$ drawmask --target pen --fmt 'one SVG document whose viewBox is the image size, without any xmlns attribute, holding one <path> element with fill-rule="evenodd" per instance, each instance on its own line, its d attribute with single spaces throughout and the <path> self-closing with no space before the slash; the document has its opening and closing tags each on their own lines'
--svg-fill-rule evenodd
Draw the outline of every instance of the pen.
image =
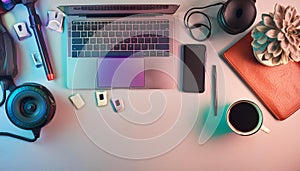
<svg viewBox="0 0 300 171">
<path fill-rule="evenodd" d="M 217 112 L 218 107 L 218 103 L 217 92 L 217 74 L 216 65 L 213 65 L 212 68 L 212 79 L 213 89 L 213 93 L 214 109 L 214 115 L 217 116 L 218 110 Z"/>
<path fill-rule="evenodd" d="M 35 0 L 30 0 L 28 1 L 29 2 L 25 1 L 23 3 L 27 8 L 29 15 L 29 20 L 31 24 L 31 26 L 34 32 L 35 37 L 37 44 L 41 57 L 44 69 L 48 80 L 50 81 L 55 79 L 55 77 L 50 60 L 49 54 L 48 54 L 45 42 L 43 36 L 41 28 L 41 20 L 37 13 L 36 12 L 34 6 Z"/>
</svg>

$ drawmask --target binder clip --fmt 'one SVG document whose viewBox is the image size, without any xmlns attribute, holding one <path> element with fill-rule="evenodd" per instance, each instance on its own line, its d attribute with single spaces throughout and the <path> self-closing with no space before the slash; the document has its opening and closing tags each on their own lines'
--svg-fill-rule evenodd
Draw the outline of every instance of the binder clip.
<svg viewBox="0 0 300 171">
<path fill-rule="evenodd" d="M 26 38 L 30 37 L 31 35 L 27 28 L 27 24 L 25 22 L 22 22 L 14 24 L 14 26 L 13 26 L 16 33 L 18 37 L 18 38 L 20 41 L 25 39 Z"/>
<path fill-rule="evenodd" d="M 62 31 L 63 33 L 63 25 L 64 15 L 65 14 L 54 11 L 48 11 L 48 23 L 47 27 L 50 29 L 61 33 Z"/>
</svg>

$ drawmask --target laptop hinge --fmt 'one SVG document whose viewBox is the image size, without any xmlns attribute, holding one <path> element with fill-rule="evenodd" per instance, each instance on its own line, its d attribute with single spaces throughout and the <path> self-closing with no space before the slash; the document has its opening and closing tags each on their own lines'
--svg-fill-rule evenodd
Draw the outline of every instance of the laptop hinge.
<svg viewBox="0 0 300 171">
<path fill-rule="evenodd" d="M 142 17 L 155 16 L 159 16 L 164 14 L 157 14 L 159 13 L 152 14 L 154 13 L 150 13 L 148 14 L 94 14 L 78 15 L 81 17 L 91 18 L 106 17 L 130 17 L 128 16 L 133 17 Z"/>
</svg>

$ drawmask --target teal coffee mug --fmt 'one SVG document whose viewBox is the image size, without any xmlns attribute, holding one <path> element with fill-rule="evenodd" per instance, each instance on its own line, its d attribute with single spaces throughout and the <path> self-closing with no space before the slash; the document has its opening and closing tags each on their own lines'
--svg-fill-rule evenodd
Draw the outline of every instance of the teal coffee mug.
<svg viewBox="0 0 300 171">
<path fill-rule="evenodd" d="M 247 100 L 239 100 L 229 106 L 229 107 L 226 114 L 226 120 L 228 125 L 232 131 L 239 135 L 248 136 L 254 134 L 260 130 L 264 131 L 262 132 L 270 133 L 269 129 L 263 125 L 263 116 L 261 110 L 258 106 L 258 105 L 251 101 Z"/>
</svg>

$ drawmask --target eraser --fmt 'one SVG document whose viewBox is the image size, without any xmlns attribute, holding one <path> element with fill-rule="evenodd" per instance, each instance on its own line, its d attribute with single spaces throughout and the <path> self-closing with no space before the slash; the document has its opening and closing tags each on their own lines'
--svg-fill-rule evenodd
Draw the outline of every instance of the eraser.
<svg viewBox="0 0 300 171">
<path fill-rule="evenodd" d="M 83 99 L 79 93 L 78 93 L 71 95 L 69 98 L 69 99 L 75 108 L 78 110 L 85 106 L 85 103 Z"/>
<path fill-rule="evenodd" d="M 35 68 L 39 68 L 43 66 L 42 60 L 40 54 L 41 53 L 33 53 L 31 54 L 32 58 L 32 59 L 34 63 L 34 65 L 37 67 Z"/>
<path fill-rule="evenodd" d="M 95 93 L 97 106 L 99 107 L 106 106 L 108 102 L 107 97 L 107 91 L 96 91 Z"/>
<path fill-rule="evenodd" d="M 113 106 L 114 111 L 116 112 L 120 112 L 124 111 L 125 108 L 124 103 L 122 99 L 111 99 L 111 102 Z"/>
</svg>

